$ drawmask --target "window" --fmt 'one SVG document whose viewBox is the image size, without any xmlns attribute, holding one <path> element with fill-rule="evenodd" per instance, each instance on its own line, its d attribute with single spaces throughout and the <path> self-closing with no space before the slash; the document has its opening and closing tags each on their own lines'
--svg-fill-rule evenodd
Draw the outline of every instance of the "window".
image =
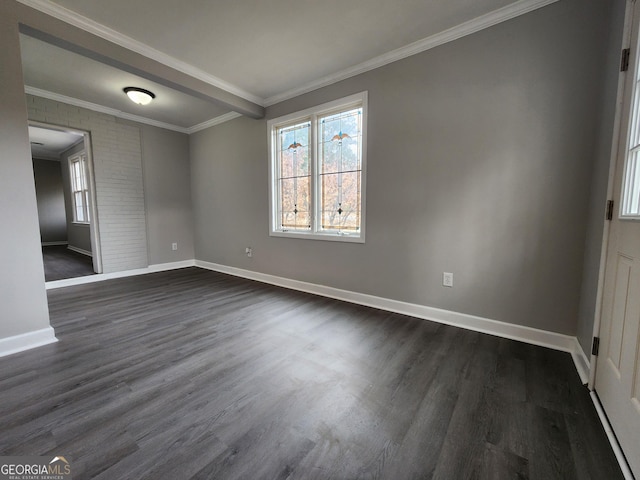
<svg viewBox="0 0 640 480">
<path fill-rule="evenodd" d="M 367 93 L 363 92 L 346 98 L 269 121 L 268 125 L 270 160 L 271 235 L 364 243 L 364 219 Z"/>
<path fill-rule="evenodd" d="M 77 223 L 90 223 L 89 208 L 88 177 L 86 153 L 82 152 L 69 158 L 71 186 L 71 195 L 73 206 L 73 221 Z"/>
<path fill-rule="evenodd" d="M 640 219 L 640 113 L 640 83 L 639 72 L 636 70 L 634 81 L 632 107 L 630 114 L 631 123 L 625 156 L 625 164 L 624 179 L 622 187 L 620 218 L 625 219 Z M 636 65 L 640 64 L 636 61 Z"/>
</svg>

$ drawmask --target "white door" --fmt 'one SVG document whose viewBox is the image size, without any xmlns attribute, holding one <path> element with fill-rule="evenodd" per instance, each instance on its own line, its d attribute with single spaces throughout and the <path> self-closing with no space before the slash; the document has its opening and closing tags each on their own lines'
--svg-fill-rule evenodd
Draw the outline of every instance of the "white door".
<svg viewBox="0 0 640 480">
<path fill-rule="evenodd" d="M 614 189 L 614 211 L 610 229 L 602 304 L 602 316 L 600 332 L 600 348 L 596 372 L 595 389 L 635 477 L 640 478 L 640 253 L 640 84 L 638 76 L 638 29 L 640 17 L 640 9 L 637 2 L 634 7 L 631 47 L 631 64 L 626 75 L 624 100 L 625 110 L 623 115 L 618 159 L 616 165 Z"/>
</svg>

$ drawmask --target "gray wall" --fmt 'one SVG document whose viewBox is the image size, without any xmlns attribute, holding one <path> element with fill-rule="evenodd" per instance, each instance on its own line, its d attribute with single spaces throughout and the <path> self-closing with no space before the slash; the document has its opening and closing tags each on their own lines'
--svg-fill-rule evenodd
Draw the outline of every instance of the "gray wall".
<svg viewBox="0 0 640 480">
<path fill-rule="evenodd" d="M 241 118 L 191 135 L 192 182 L 196 254 L 198 259 L 276 275 L 573 335 L 577 327 L 589 202 L 600 109 L 597 101 L 601 96 L 610 6 L 605 0 L 565 0 L 459 40 L 268 108 L 269 119 L 364 90 L 369 92 L 366 244 L 353 244 L 268 237 L 268 167 L 266 122 Z M 441 287 L 442 271 L 454 272 L 455 288 Z M 244 246 L 253 246 L 254 257 L 244 255 Z"/>
<path fill-rule="evenodd" d="M 60 161 L 33 158 L 33 166 L 41 242 L 44 244 L 49 243 L 60 243 L 67 242 L 67 218 L 65 210 L 65 202 L 61 166 Z"/>
<path fill-rule="evenodd" d="M 191 204 L 189 149 L 188 135 L 143 125 L 141 132 L 146 213 L 149 265 L 194 259 L 193 220 Z M 174 242 L 178 244 L 178 250 L 174 251 L 170 247 Z"/>
<path fill-rule="evenodd" d="M 0 263 L 2 267 L 0 277 L 0 339 L 49 327 L 49 320 L 43 270 L 35 190 L 27 124 L 27 118 L 19 46 L 18 25 L 11 8 L 13 1 L 0 0 L 0 83 L 0 202 L 0 223 L 3 227 L 0 243 Z"/>
<path fill-rule="evenodd" d="M 597 117 L 601 119 L 597 137 L 591 189 L 587 234 L 585 248 L 584 270 L 577 332 L 578 339 L 585 353 L 590 356 L 594 321 L 603 230 L 609 169 L 615 112 L 620 59 L 626 0 L 612 0 L 612 13 L 608 35 L 605 44 L 608 50 L 604 67 L 605 81 L 603 92 L 599 105 L 600 111 Z"/>
<path fill-rule="evenodd" d="M 73 203 L 71 193 L 71 184 L 69 164 L 69 157 L 85 149 L 84 141 L 67 150 L 61 154 L 62 175 L 63 180 L 66 210 L 67 224 L 68 243 L 70 247 L 74 247 L 92 253 L 90 225 L 86 224 L 80 224 L 74 223 Z"/>
</svg>

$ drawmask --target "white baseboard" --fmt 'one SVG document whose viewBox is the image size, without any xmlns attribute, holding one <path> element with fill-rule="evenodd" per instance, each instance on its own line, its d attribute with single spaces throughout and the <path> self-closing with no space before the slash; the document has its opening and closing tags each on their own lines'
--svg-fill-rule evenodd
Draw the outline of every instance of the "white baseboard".
<svg viewBox="0 0 640 480">
<path fill-rule="evenodd" d="M 194 258 L 189 260 L 151 265 L 147 267 L 148 273 L 158 272 L 184 268 L 191 267 L 195 267 L 195 262 Z"/>
<path fill-rule="evenodd" d="M 292 289 L 393 312 L 506 338 L 571 353 L 580 377 L 584 381 L 584 366 L 589 364 L 581 359 L 582 350 L 575 337 L 557 333 L 456 312 L 369 295 L 285 278 L 208 262 L 196 260 L 195 265 L 202 268 Z"/>
<path fill-rule="evenodd" d="M 55 335 L 54 329 L 51 327 L 17 335 L 0 339 L 0 357 L 9 355 L 34 348 L 56 342 L 58 341 Z"/>
<path fill-rule="evenodd" d="M 606 415 L 598 397 L 595 391 L 591 391 L 590 395 L 606 434 L 623 473 L 625 480 L 634 480 L 635 477 L 631 471 L 627 461 Z"/>
<path fill-rule="evenodd" d="M 68 245 L 68 242 L 66 241 L 55 241 L 53 242 L 41 242 L 41 246 L 45 247 L 48 246 L 63 246 Z"/>
<path fill-rule="evenodd" d="M 79 253 L 83 255 L 91 257 L 93 256 L 92 252 L 80 248 L 75 246 L 69 245 L 68 244 L 68 249 L 77 253 Z"/>
<path fill-rule="evenodd" d="M 185 260 L 187 261 L 174 262 L 161 264 L 151 265 L 145 268 L 102 274 L 98 274 L 74 278 L 45 282 L 45 285 L 47 290 L 71 286 L 98 282 L 113 279 L 140 275 L 189 267 L 195 266 L 195 260 Z"/>
<path fill-rule="evenodd" d="M 587 385 L 589 381 L 590 365 L 590 359 L 587 357 L 578 340 L 577 337 L 573 337 L 574 339 L 574 348 L 572 352 L 572 357 L 578 373 L 583 384 Z"/>
<path fill-rule="evenodd" d="M 570 353 L 582 382 L 588 382 L 589 363 L 576 337 L 566 335 L 466 314 L 345 290 L 227 266 L 199 260 L 189 260 L 185 261 L 152 265 L 146 268 L 46 282 L 47 290 L 120 278 L 194 266 L 278 286 L 393 312 L 506 338 Z"/>
</svg>

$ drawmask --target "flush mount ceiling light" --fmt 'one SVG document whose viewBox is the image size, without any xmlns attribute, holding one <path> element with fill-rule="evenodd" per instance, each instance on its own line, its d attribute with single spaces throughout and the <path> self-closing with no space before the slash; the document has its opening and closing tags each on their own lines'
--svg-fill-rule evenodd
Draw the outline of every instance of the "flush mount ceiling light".
<svg viewBox="0 0 640 480">
<path fill-rule="evenodd" d="M 150 104 L 151 100 L 155 98 L 155 94 L 147 90 L 136 87 L 127 87 L 123 89 L 123 90 L 132 101 L 137 104 L 141 105 L 145 105 Z"/>
</svg>

